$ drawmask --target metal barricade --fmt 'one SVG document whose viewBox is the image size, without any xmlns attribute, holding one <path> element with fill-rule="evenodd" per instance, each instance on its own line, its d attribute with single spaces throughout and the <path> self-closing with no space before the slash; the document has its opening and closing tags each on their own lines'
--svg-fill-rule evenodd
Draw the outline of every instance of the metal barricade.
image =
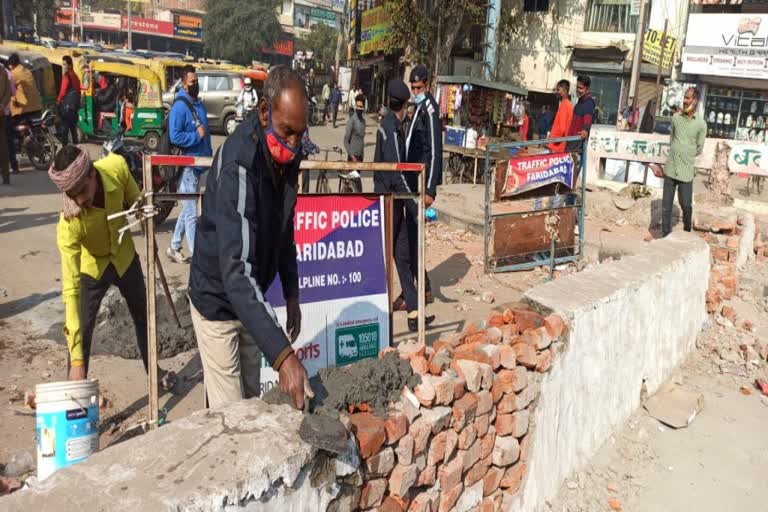
<svg viewBox="0 0 768 512">
<path fill-rule="evenodd" d="M 554 273 L 555 266 L 577 260 L 583 256 L 584 226 L 584 210 L 586 195 L 586 143 L 578 136 L 531 141 L 489 144 L 485 151 L 484 240 L 484 267 L 486 273 L 504 272 L 529 269 L 545 265 L 550 266 L 550 276 Z M 562 154 L 568 154 L 573 161 L 573 186 L 579 178 L 581 182 L 579 193 L 570 188 L 562 192 L 558 184 L 546 184 L 541 189 L 520 193 L 520 197 L 503 199 L 510 171 L 509 164 L 515 157 L 511 154 L 504 173 L 499 174 L 499 163 L 490 166 L 491 153 L 561 142 L 570 143 L 579 141 L 579 148 L 575 150 L 566 149 Z M 556 158 L 560 153 L 553 154 L 529 155 L 533 158 Z"/>
</svg>

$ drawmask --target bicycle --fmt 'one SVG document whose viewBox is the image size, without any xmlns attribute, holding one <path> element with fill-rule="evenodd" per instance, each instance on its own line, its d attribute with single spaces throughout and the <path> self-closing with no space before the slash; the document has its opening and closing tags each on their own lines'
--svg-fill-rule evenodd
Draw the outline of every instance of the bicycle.
<svg viewBox="0 0 768 512">
<path fill-rule="evenodd" d="M 356 171 L 338 173 L 339 182 L 338 187 L 338 193 L 347 194 L 362 193 L 362 182 L 360 174 Z M 315 193 L 322 194 L 332 194 L 329 180 L 327 175 L 327 171 L 319 171 L 315 191 Z M 328 162 L 328 157 L 331 152 L 336 153 L 340 157 L 343 157 L 343 151 L 339 146 L 335 146 L 329 147 L 324 147 L 318 148 L 320 152 L 325 152 L 325 161 Z M 309 191 L 308 176 L 307 181 L 302 185 L 305 193 Z M 341 158 L 337 160 L 341 162 Z"/>
</svg>

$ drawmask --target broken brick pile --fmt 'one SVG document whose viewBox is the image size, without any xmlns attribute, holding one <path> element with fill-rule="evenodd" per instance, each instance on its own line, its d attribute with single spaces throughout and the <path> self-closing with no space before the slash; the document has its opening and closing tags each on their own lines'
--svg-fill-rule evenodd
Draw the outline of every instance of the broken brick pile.
<svg viewBox="0 0 768 512">
<path fill-rule="evenodd" d="M 710 274 L 710 282 L 706 297 L 707 312 L 712 314 L 718 311 L 723 300 L 731 300 L 738 290 L 738 276 L 737 259 L 743 233 L 742 226 L 745 219 L 734 214 L 717 216 L 706 214 L 701 214 L 696 217 L 693 228 L 699 232 L 699 236 L 709 244 L 712 263 Z M 760 238 L 759 229 L 755 224 L 754 241 L 755 255 L 760 258 L 765 257 L 766 249 Z"/>
<path fill-rule="evenodd" d="M 526 471 L 532 412 L 537 400 L 540 374 L 550 370 L 554 354 L 563 348 L 564 321 L 556 314 L 545 317 L 521 304 L 489 315 L 484 330 L 472 325 L 450 338 L 436 341 L 431 348 L 415 342 L 402 342 L 397 349 L 401 358 L 409 361 L 414 371 L 421 376 L 421 383 L 413 389 L 404 388 L 400 402 L 393 405 L 386 417 L 378 417 L 369 412 L 356 412 L 349 417 L 363 460 L 359 510 L 431 512 L 480 510 L 489 512 L 502 509 L 522 486 Z"/>
</svg>

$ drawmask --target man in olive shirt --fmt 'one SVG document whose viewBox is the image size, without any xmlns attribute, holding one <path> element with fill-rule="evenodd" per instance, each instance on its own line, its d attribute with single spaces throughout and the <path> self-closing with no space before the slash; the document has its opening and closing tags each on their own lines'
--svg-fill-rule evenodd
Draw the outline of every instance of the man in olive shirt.
<svg viewBox="0 0 768 512">
<path fill-rule="evenodd" d="M 684 230 L 690 232 L 692 225 L 692 208 L 694 165 L 695 158 L 702 152 L 706 134 L 706 125 L 704 121 L 696 111 L 698 106 L 700 94 L 697 88 L 691 86 L 685 93 L 682 112 L 673 116 L 670 140 L 670 149 L 667 161 L 662 171 L 659 166 L 654 166 L 654 172 L 658 177 L 663 172 L 664 182 L 662 208 L 662 232 L 664 237 L 672 232 L 671 218 L 675 192 L 677 190 L 678 198 L 682 212 Z"/>
</svg>

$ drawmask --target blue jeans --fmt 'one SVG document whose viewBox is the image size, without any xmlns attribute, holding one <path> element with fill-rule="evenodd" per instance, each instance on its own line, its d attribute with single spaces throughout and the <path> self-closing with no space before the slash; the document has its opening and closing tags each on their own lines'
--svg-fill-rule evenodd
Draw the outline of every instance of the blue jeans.
<svg viewBox="0 0 768 512">
<path fill-rule="evenodd" d="M 171 242 L 171 246 L 173 250 L 181 250 L 182 246 L 182 238 L 186 235 L 190 256 L 194 251 L 194 242 L 196 229 L 197 215 L 197 201 L 193 200 L 181 200 L 181 210 L 178 217 Z M 194 193 L 199 191 L 199 175 L 205 170 L 197 167 L 186 167 L 184 169 L 177 188 L 177 193 Z"/>
</svg>

